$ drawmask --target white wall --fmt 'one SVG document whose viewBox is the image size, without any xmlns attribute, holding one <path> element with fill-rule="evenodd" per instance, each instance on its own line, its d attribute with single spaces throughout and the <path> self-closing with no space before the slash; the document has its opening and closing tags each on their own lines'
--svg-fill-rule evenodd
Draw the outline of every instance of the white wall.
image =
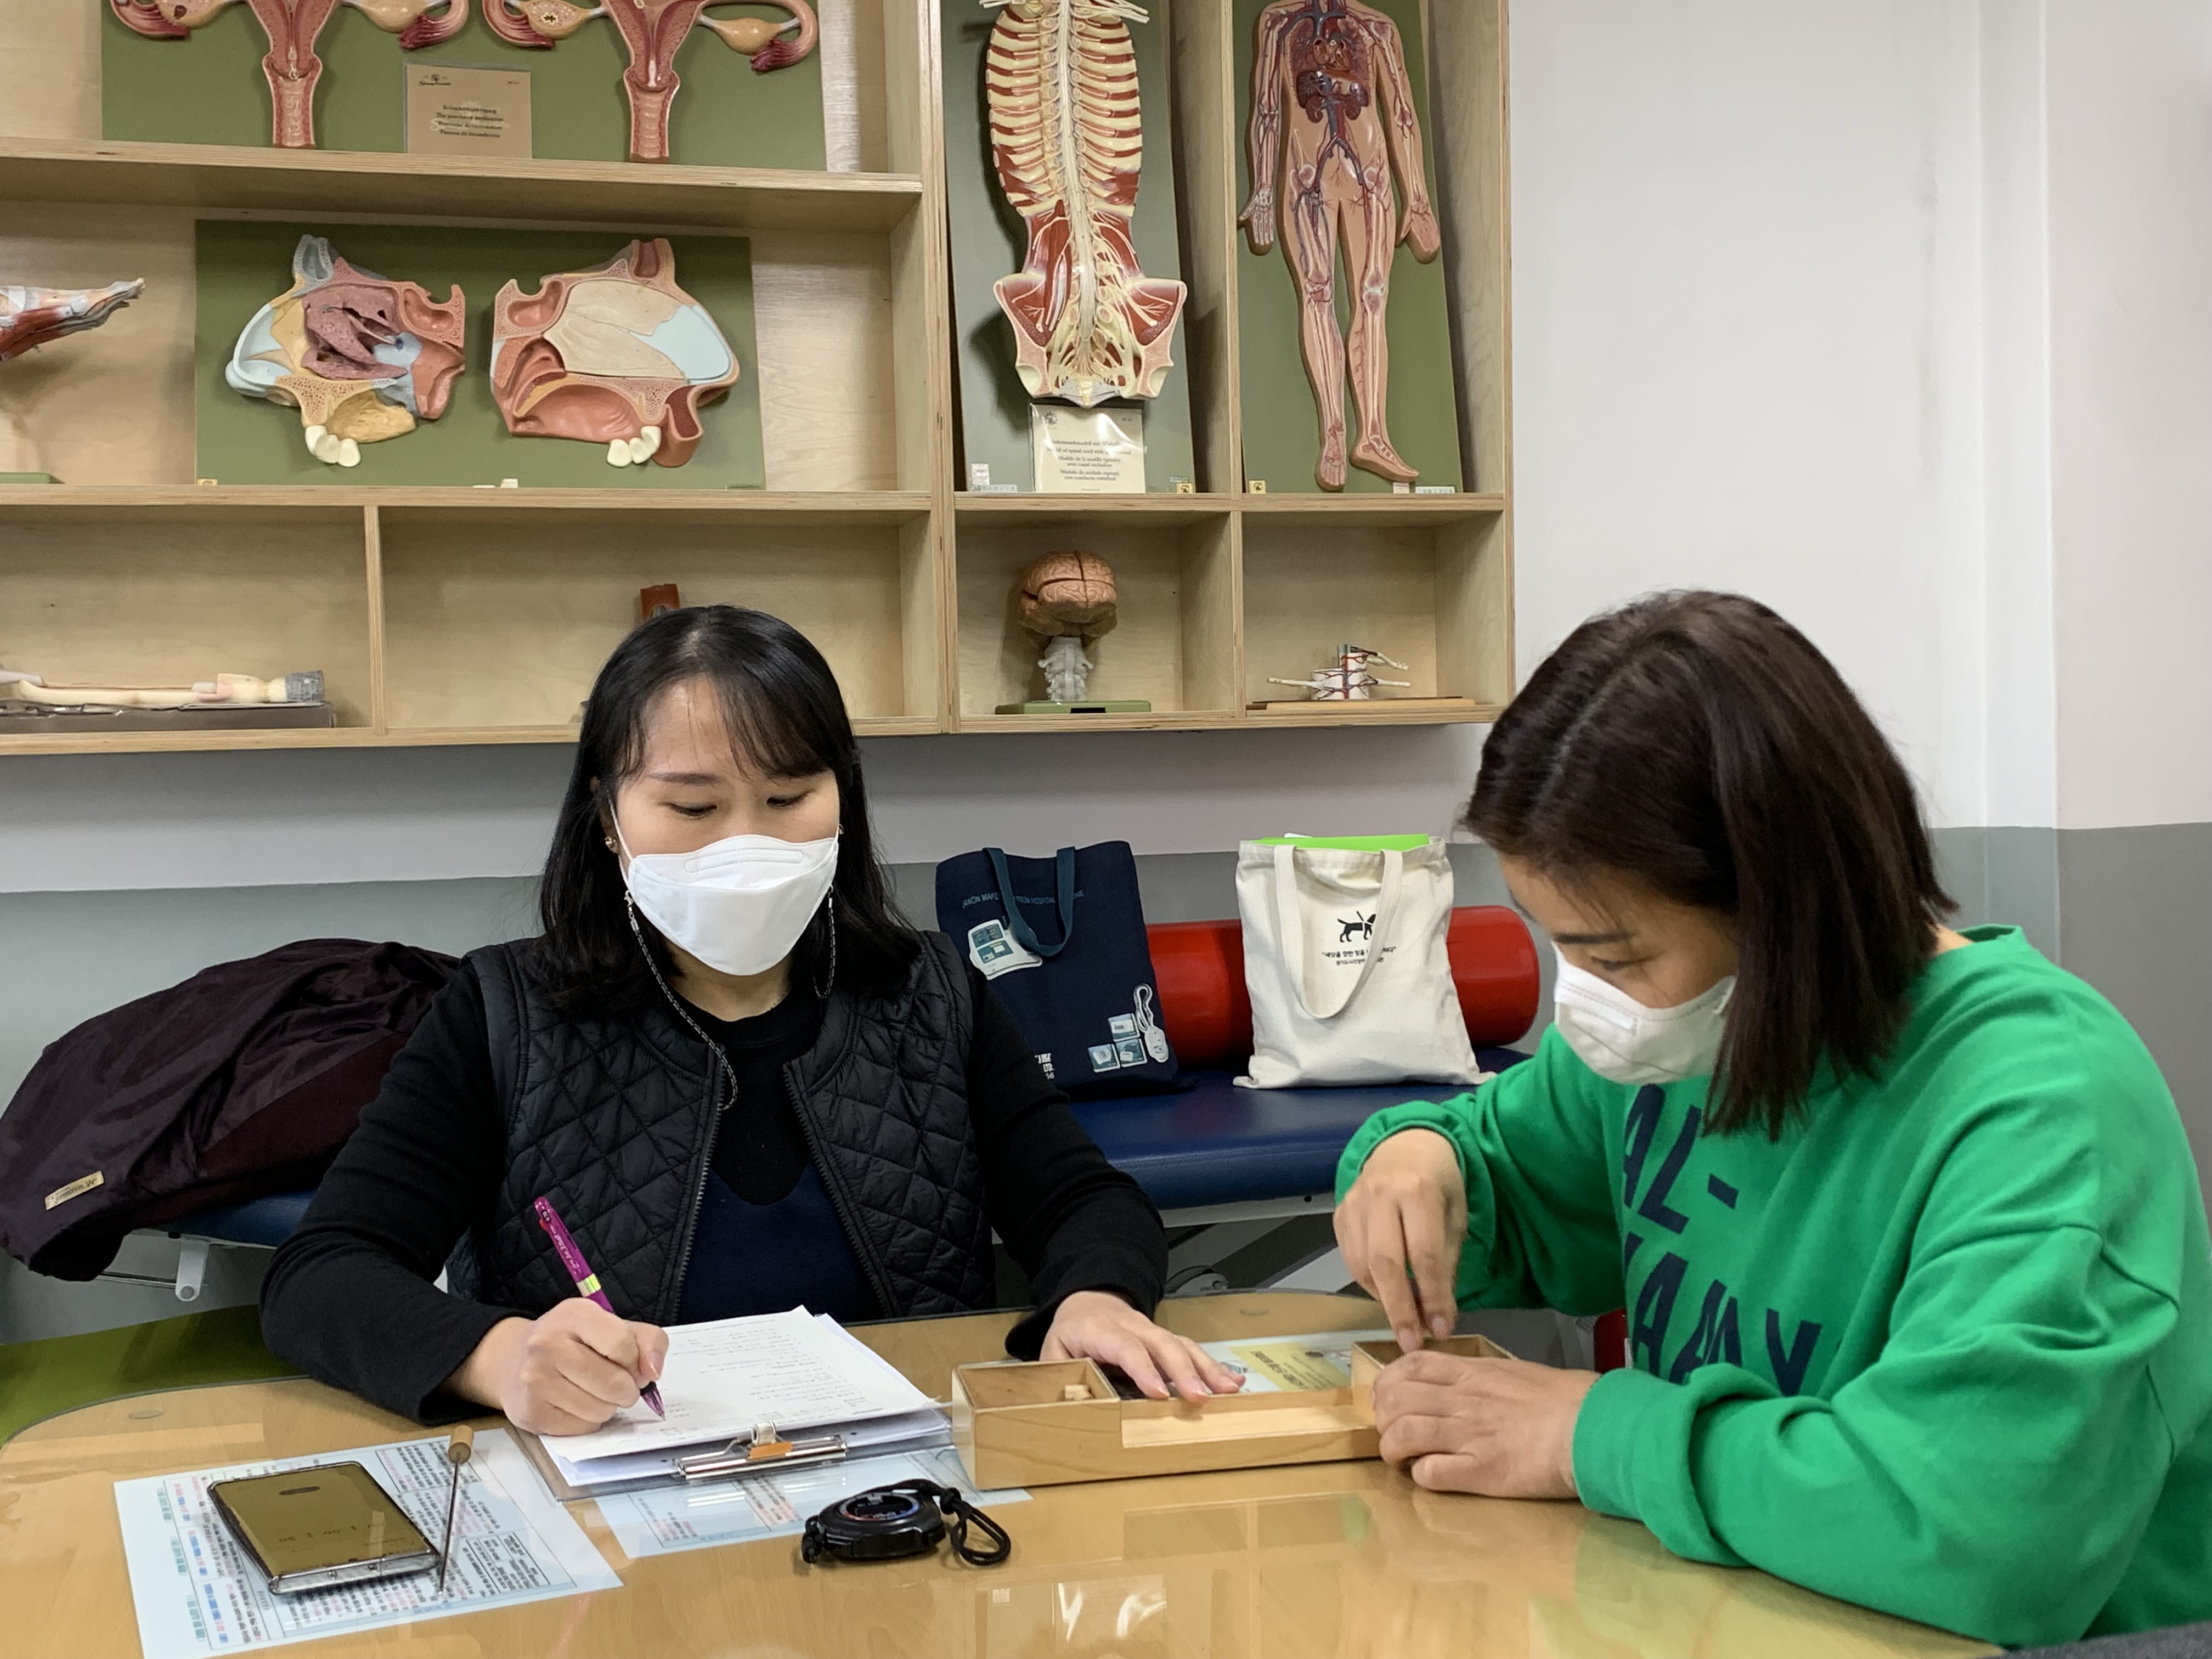
<svg viewBox="0 0 2212 1659">
<path fill-rule="evenodd" d="M 1982 538 L 1978 11 L 1968 0 L 1870 0 L 1777 6 L 1769 0 L 1542 0 L 1512 9 L 1518 630 L 1524 672 L 1591 611 L 1658 586 L 1711 586 L 1751 592 L 1790 617 L 1832 657 L 1906 755 L 1939 824 L 1990 823 Z"/>
<path fill-rule="evenodd" d="M 2212 0 L 2049 0 L 2054 510 L 2058 659 L 2059 823 L 2081 827 L 2212 822 Z"/>
</svg>

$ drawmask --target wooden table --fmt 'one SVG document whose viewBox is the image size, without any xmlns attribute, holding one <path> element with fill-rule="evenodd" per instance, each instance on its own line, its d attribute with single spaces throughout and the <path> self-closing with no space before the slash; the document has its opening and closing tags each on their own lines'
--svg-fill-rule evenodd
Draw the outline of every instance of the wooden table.
<svg viewBox="0 0 2212 1659">
<path fill-rule="evenodd" d="M 1670 1557 L 1643 1528 L 1561 1504 L 1427 1494 L 1380 1463 L 1363 1462 L 1060 1486 L 1001 1511 L 1017 1541 L 1011 1564 L 984 1571 L 939 1559 L 808 1570 L 790 1538 L 629 1562 L 590 1504 L 574 1511 L 623 1583 L 619 1590 L 320 1640 L 307 1650 L 319 1656 L 406 1655 L 441 1659 L 913 1659 L 1125 1656 L 1127 1659 L 1415 1659 L 1427 1654 L 1810 1659 L 1985 1654 L 1990 1648 L 1832 1601 L 1752 1571 L 1714 1569 Z M 415 1426 L 319 1384 L 294 1381 L 182 1389 L 120 1400 L 61 1415 L 22 1431 L 0 1451 L 0 1650 L 23 1659 L 126 1659 L 139 1650 L 111 1487 L 115 1480 L 406 1438 Z M 1170 1301 L 1163 1322 L 1200 1340 L 1379 1327 L 1376 1309 L 1359 1298 L 1269 1292 Z M 989 1315 L 862 1328 L 857 1333 L 927 1391 L 942 1396 L 953 1364 L 997 1357 L 1013 1316 Z"/>
</svg>

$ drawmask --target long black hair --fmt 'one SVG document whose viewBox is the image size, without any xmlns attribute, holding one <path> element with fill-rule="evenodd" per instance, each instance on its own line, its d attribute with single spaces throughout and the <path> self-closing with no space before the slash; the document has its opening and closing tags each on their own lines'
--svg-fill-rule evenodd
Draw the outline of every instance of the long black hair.
<svg viewBox="0 0 2212 1659">
<path fill-rule="evenodd" d="M 1768 607 L 1736 594 L 1692 592 L 1656 595 L 1583 623 L 1536 671 L 1487 737 L 1466 825 L 1494 849 L 1572 884 L 1623 876 L 1675 902 L 1727 915 L 1738 933 L 1739 964 L 1705 1127 L 1722 1134 L 1753 1126 L 1778 1137 L 1826 1066 L 1840 1075 L 1875 1073 L 1905 1026 L 1909 983 L 1935 950 L 1935 928 L 1954 905 L 1942 888 L 1912 785 L 1893 750 L 1832 665 L 1800 632 Z"/>
<path fill-rule="evenodd" d="M 585 708 L 573 772 L 559 814 L 538 895 L 543 934 L 535 953 L 538 973 L 562 1011 L 629 1010 L 658 994 L 626 914 L 624 881 L 616 853 L 609 849 L 615 792 L 645 764 L 647 723 L 655 702 L 672 685 L 699 681 L 719 703 L 739 762 L 775 778 L 834 775 L 841 796 L 841 839 L 831 903 L 815 916 L 796 947 L 791 967 L 794 985 L 816 985 L 835 960 L 836 983 L 860 991 L 900 981 L 920 951 L 919 938 L 896 912 L 874 850 L 859 752 L 836 677 L 814 645 L 784 621 L 754 610 L 720 605 L 674 611 L 639 625 L 602 666 Z M 638 927 L 662 972 L 672 970 L 666 943 L 641 913 Z"/>
</svg>

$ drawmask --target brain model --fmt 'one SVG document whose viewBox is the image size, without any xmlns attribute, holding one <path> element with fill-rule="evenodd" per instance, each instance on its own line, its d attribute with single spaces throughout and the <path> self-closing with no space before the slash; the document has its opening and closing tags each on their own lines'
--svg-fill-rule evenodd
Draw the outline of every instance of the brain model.
<svg viewBox="0 0 2212 1659">
<path fill-rule="evenodd" d="M 610 464 L 681 466 L 693 456 L 703 434 L 699 408 L 724 396 L 740 376 L 738 360 L 709 313 L 675 283 L 673 252 L 665 239 L 631 242 L 602 267 L 547 276 L 535 295 L 510 281 L 495 298 L 491 374 L 494 396 L 508 430 L 520 435 L 562 437 L 605 444 Z"/>
<path fill-rule="evenodd" d="M 358 464 L 360 445 L 396 438 L 443 414 L 464 359 L 465 295 L 457 285 L 441 305 L 415 283 L 388 279 L 334 255 L 327 239 L 307 234 L 295 248 L 293 286 L 258 310 L 239 337 L 224 378 L 238 392 L 300 410 L 307 448 L 320 461 L 349 467 Z"/>
<path fill-rule="evenodd" d="M 1102 559 L 1082 551 L 1048 553 L 1026 566 L 1018 580 L 1017 610 L 1022 627 L 1047 638 L 1066 636 L 1094 639 L 1112 630 L 1118 620 L 1117 595 L 1112 568 Z"/>
</svg>

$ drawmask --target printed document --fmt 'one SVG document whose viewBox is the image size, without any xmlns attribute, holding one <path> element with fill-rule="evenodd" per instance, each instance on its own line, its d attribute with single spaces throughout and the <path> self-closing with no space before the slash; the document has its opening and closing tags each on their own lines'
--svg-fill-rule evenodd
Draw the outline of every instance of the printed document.
<svg viewBox="0 0 2212 1659">
<path fill-rule="evenodd" d="M 451 1478 L 442 1437 L 116 1483 L 115 1493 L 144 1659 L 197 1659 L 618 1586 L 619 1579 L 569 1514 L 556 1504 L 505 1430 L 479 1431 L 471 1462 L 464 1466 L 452 1565 L 442 1596 L 436 1571 L 285 1595 L 272 1595 L 262 1574 L 238 1547 L 207 1495 L 213 1483 L 349 1461 L 362 1463 L 434 1544 L 442 1539 Z"/>
<path fill-rule="evenodd" d="M 1202 1345 L 1209 1354 L 1245 1378 L 1243 1393 L 1249 1394 L 1350 1387 L 1352 1348 L 1358 1342 L 1389 1340 L 1394 1333 L 1383 1329 L 1323 1333 L 1261 1339 L 1243 1339 Z"/>
<path fill-rule="evenodd" d="M 544 1443 L 565 1468 L 615 1455 L 720 1444 L 767 1424 L 793 1434 L 934 1409 L 932 1401 L 888 1364 L 830 1319 L 799 1310 L 672 1328 L 659 1391 L 668 1415 L 660 1420 L 641 1404 L 625 1410 L 601 1429 L 580 1435 L 544 1437 Z"/>
</svg>

